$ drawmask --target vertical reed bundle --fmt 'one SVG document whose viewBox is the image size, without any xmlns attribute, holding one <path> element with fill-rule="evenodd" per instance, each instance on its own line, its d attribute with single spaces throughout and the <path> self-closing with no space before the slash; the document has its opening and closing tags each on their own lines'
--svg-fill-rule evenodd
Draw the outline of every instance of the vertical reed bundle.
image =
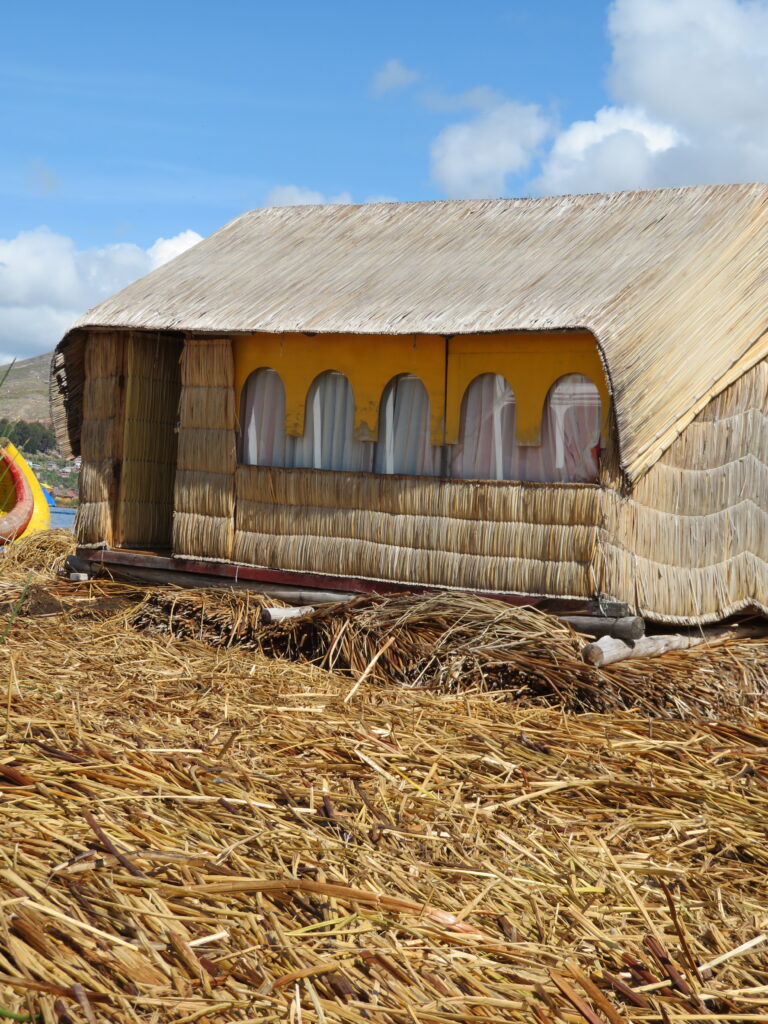
<svg viewBox="0 0 768 1024">
<path fill-rule="evenodd" d="M 144 547 L 170 547 L 177 446 L 176 429 L 180 388 L 179 362 L 182 344 L 173 337 L 152 333 L 132 332 L 128 339 L 127 354 L 127 383 L 125 405 L 125 437 L 120 492 L 121 541 L 123 546 Z"/>
<path fill-rule="evenodd" d="M 125 335 L 114 331 L 89 333 L 84 350 L 85 378 L 83 390 L 83 421 L 80 441 L 83 467 L 80 477 L 80 502 L 77 515 L 76 532 L 81 545 L 112 544 L 118 531 L 117 514 L 118 466 L 122 459 L 124 396 Z"/>
<path fill-rule="evenodd" d="M 176 555 L 225 560 L 232 559 L 234 540 L 234 510 L 236 455 L 234 384 L 234 364 L 231 343 L 228 339 L 189 339 L 185 341 L 181 361 L 181 392 L 177 464 L 174 501 L 173 550 Z"/>
</svg>

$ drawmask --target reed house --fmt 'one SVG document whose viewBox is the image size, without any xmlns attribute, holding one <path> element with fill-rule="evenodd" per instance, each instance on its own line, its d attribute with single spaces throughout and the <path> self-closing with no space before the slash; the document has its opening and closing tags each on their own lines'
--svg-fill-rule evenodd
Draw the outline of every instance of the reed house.
<svg viewBox="0 0 768 1024">
<path fill-rule="evenodd" d="M 77 535 L 82 555 L 97 559 L 346 591 L 451 588 L 587 608 L 614 603 L 659 622 L 704 623 L 745 608 L 768 609 L 768 187 L 744 185 L 536 199 L 271 208 L 248 212 L 183 254 L 83 315 L 57 346 L 52 366 L 52 395 L 61 444 L 82 459 Z"/>
</svg>

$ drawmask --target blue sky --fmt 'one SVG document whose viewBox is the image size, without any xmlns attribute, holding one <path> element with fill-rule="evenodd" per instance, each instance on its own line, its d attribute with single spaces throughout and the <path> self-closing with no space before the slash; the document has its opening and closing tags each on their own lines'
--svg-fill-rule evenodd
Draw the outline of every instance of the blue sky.
<svg viewBox="0 0 768 1024">
<path fill-rule="evenodd" d="M 68 6 L 44 0 L 35 5 L 5 5 L 0 50 L 0 359 L 49 350 L 77 314 L 251 207 L 295 202 L 405 200 L 544 194 L 766 179 L 768 175 L 768 0 L 538 0 L 448 0 L 295 2 L 138 0 L 126 6 L 75 0 Z"/>
<path fill-rule="evenodd" d="M 85 246 L 129 239 L 142 246 L 191 227 L 204 235 L 246 208 L 262 205 L 272 188 L 290 183 L 329 195 L 348 193 L 357 201 L 378 194 L 404 199 L 442 198 L 430 177 L 429 140 L 456 115 L 456 111 L 431 109 L 416 94 L 457 95 L 482 85 L 525 102 L 537 101 L 566 121 L 588 116 L 603 103 L 602 78 L 609 58 L 603 2 L 574 4 L 548 0 L 535 4 L 482 0 L 476 3 L 439 0 L 360 2 L 163 2 L 116 5 L 76 1 L 72 4 L 9 5 L 5 11 L 0 78 L 0 130 L 5 153 L 2 171 L 2 223 L 4 236 L 43 223 Z M 421 75 L 414 88 L 373 95 L 374 75 L 394 57 Z"/>
</svg>

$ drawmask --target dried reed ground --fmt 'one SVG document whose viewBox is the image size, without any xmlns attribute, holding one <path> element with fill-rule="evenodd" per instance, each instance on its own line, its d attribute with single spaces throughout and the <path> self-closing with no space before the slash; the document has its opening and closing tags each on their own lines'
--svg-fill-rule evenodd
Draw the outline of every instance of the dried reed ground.
<svg viewBox="0 0 768 1024">
<path fill-rule="evenodd" d="M 266 659 L 252 651 L 149 636 L 126 625 L 134 594 L 122 586 L 58 583 L 48 569 L 69 541 L 50 535 L 18 545 L 0 563 L 0 601 L 13 601 L 29 578 L 40 611 L 61 602 L 61 610 L 19 616 L 0 649 L 5 740 L 0 758 L 0 1014 L 49 1022 L 290 1020 L 295 1022 L 620 1021 L 768 1020 L 768 719 L 753 705 L 725 720 L 655 719 L 643 712 L 569 715 L 555 707 L 517 705 L 502 692 L 440 695 L 364 682 L 346 702 L 355 681 L 310 666 Z"/>
</svg>

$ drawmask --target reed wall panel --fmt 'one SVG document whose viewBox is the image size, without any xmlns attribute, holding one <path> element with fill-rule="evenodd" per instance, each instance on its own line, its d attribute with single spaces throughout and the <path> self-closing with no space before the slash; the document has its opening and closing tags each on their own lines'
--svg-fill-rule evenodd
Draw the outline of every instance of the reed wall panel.
<svg viewBox="0 0 768 1024">
<path fill-rule="evenodd" d="M 82 463 L 79 486 L 79 509 L 75 526 L 78 542 L 83 546 L 114 543 L 115 535 L 118 479 L 116 468 L 121 459 L 123 427 L 123 394 L 125 355 L 125 334 L 118 332 L 93 332 L 87 338 L 84 354 L 85 379 L 83 387 L 83 421 L 80 440 Z"/>
<path fill-rule="evenodd" d="M 112 509 L 109 501 L 86 502 L 82 500 L 78 506 L 75 519 L 75 533 L 79 544 L 85 547 L 98 545 L 110 535 L 112 524 Z"/>
<path fill-rule="evenodd" d="M 448 550 L 455 553 L 517 558 L 526 557 L 538 560 L 560 560 L 590 561 L 595 543 L 595 527 L 581 525 L 569 526 L 514 522 L 502 523 L 438 516 L 400 515 L 365 509 L 348 509 L 338 510 L 305 506 L 298 507 L 248 502 L 237 498 L 236 529 L 247 531 L 257 523 L 261 531 L 283 536 L 294 535 L 332 536 L 423 550 Z"/>
<path fill-rule="evenodd" d="M 196 512 L 216 517 L 231 516 L 233 507 L 231 488 L 231 477 L 227 474 L 178 469 L 176 474 L 175 495 L 175 508 L 181 512 Z"/>
<path fill-rule="evenodd" d="M 234 477 L 236 466 L 235 433 L 227 428 L 188 428 L 180 421 L 177 462 L 178 470 L 185 471 L 225 474 L 230 480 L 230 487 L 234 490 Z"/>
<path fill-rule="evenodd" d="M 184 387 L 180 407 L 180 419 L 189 429 L 196 428 L 207 429 L 213 423 L 219 424 L 229 430 L 235 429 L 236 425 L 234 393 L 233 388 L 226 386 L 191 386 Z"/>
<path fill-rule="evenodd" d="M 181 395 L 179 407 L 179 427 L 174 496 L 173 551 L 177 556 L 197 557 L 229 561 L 233 556 L 234 534 L 236 447 L 234 404 L 234 364 L 231 344 L 228 339 L 186 339 L 181 358 Z"/>
<path fill-rule="evenodd" d="M 182 343 L 157 333 L 133 332 L 128 339 L 127 351 L 125 411 L 126 425 L 120 486 L 120 508 L 119 529 L 121 546 L 157 549 L 170 548 L 173 513 L 173 493 L 176 464 L 176 432 L 180 387 L 179 360 Z"/>
<path fill-rule="evenodd" d="M 237 563 L 329 575 L 490 591 L 587 598 L 596 592 L 595 572 L 600 493 L 596 486 L 517 485 L 305 470 L 290 471 L 244 466 L 238 467 L 234 559 Z"/>
<path fill-rule="evenodd" d="M 80 503 L 95 503 L 106 502 L 110 501 L 110 493 L 114 482 L 113 459 L 104 459 L 99 461 L 87 462 L 82 462 L 79 478 L 79 485 Z"/>
<path fill-rule="evenodd" d="M 237 499 L 287 506 L 307 506 L 332 509 L 369 509 L 396 515 L 446 516 L 479 521 L 535 523 L 558 525 L 594 525 L 601 514 L 601 490 L 595 485 L 573 484 L 511 484 L 507 482 L 446 480 L 424 477 L 345 473 L 316 470 L 289 470 L 265 467 L 239 466 L 237 470 Z"/>
<path fill-rule="evenodd" d="M 177 510 L 174 514 L 173 528 L 174 552 L 178 557 L 203 557 L 208 560 L 231 561 L 234 543 L 234 530 L 232 516 L 222 517 L 181 512 Z"/>
<path fill-rule="evenodd" d="M 468 555 L 442 550 L 413 549 L 348 538 L 302 535 L 284 537 L 271 534 L 237 531 L 235 541 L 235 561 L 242 564 L 259 565 L 306 572 L 308 564 L 318 574 L 395 582 L 405 584 L 420 584 L 489 592 L 554 595 L 566 597 L 584 597 L 592 593 L 590 566 L 575 562 L 552 562 L 481 555 Z"/>
<path fill-rule="evenodd" d="M 229 338 L 186 338 L 182 359 L 183 382 L 185 387 L 233 387 L 234 379 L 234 359 Z"/>
<path fill-rule="evenodd" d="M 715 621 L 748 607 L 768 613 L 768 416 L 768 369 L 763 361 L 711 401 L 671 446 L 660 461 L 638 483 L 629 499 L 612 492 L 605 492 L 600 546 L 605 568 L 600 589 L 610 597 L 626 602 L 650 619 L 687 624 Z"/>
</svg>

